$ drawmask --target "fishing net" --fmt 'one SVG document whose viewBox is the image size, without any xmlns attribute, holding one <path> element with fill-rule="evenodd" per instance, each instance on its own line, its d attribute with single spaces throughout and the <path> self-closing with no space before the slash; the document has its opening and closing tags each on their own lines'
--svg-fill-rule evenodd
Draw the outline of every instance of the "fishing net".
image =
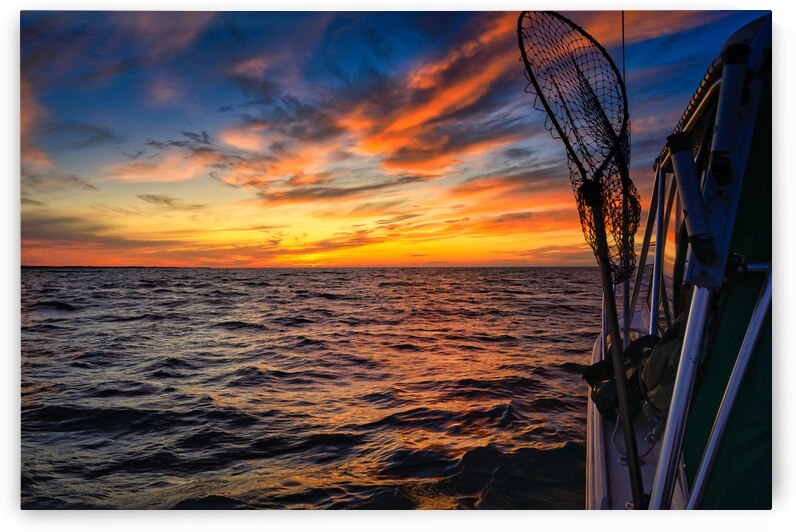
<svg viewBox="0 0 796 532">
<path fill-rule="evenodd" d="M 584 236 L 599 260 L 600 223 L 605 229 L 609 265 L 614 283 L 630 278 L 635 265 L 634 238 L 640 219 L 639 195 L 629 176 L 630 150 L 630 127 L 625 86 L 615 64 L 602 46 L 581 28 L 561 15 L 551 12 L 523 12 L 518 22 L 519 45 L 529 84 L 525 91 L 535 95 L 534 107 L 547 113 L 545 125 L 555 138 L 559 138 L 565 143 L 572 186 L 575 193 Z"/>
</svg>

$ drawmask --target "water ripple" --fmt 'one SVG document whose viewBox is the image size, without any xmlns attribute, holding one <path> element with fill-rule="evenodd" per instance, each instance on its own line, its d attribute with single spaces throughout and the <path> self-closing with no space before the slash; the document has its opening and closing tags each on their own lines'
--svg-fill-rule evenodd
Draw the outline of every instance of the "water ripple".
<svg viewBox="0 0 796 532">
<path fill-rule="evenodd" d="M 22 503 L 25 508 L 173 508 L 178 509 L 315 508 L 581 508 L 585 481 L 585 396 L 581 380 L 559 368 L 563 363 L 586 363 L 599 323 L 599 288 L 595 269 L 496 268 L 265 270 L 164 269 L 25 269 L 22 273 Z"/>
</svg>

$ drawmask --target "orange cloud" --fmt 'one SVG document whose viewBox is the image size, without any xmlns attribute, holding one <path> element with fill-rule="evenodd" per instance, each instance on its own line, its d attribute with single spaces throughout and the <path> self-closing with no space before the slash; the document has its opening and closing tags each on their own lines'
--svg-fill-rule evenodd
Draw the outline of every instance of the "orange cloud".
<svg viewBox="0 0 796 532">
<path fill-rule="evenodd" d="M 261 78 L 273 67 L 277 65 L 281 66 L 285 63 L 290 63 L 291 59 L 289 55 L 282 53 L 264 53 L 259 55 L 242 60 L 234 64 L 230 69 L 233 74 L 253 78 Z"/>
<path fill-rule="evenodd" d="M 266 139 L 264 139 L 261 133 L 267 127 L 264 125 L 248 125 L 250 126 L 228 128 L 222 131 L 219 135 L 219 139 L 227 145 L 240 150 L 256 152 L 260 150 L 264 147 Z"/>
<path fill-rule="evenodd" d="M 585 242 L 579 243 L 564 243 L 544 245 L 529 249 L 506 252 L 507 254 L 519 259 L 527 261 L 539 266 L 552 265 L 590 266 L 594 265 L 594 256 L 593 252 Z"/>
<path fill-rule="evenodd" d="M 175 79 L 165 79 L 161 78 L 156 80 L 150 88 L 148 96 L 150 105 L 159 106 L 163 106 L 169 104 L 182 102 L 186 99 L 187 89 L 183 83 Z"/>
<path fill-rule="evenodd" d="M 157 160 L 153 162 L 131 162 L 114 165 L 107 170 L 105 179 L 110 180 L 138 182 L 173 182 L 189 180 L 207 174 L 209 166 L 220 160 L 218 156 L 212 153 L 199 154 L 189 158 L 175 152 L 169 152 L 164 154 Z"/>
<path fill-rule="evenodd" d="M 169 55 L 186 48 L 196 40 L 215 15 L 211 12 L 174 12 L 168 13 L 153 11 L 139 11 L 114 14 L 116 21 L 119 26 L 132 32 L 136 39 L 149 47 L 152 57 L 157 58 Z"/>
<path fill-rule="evenodd" d="M 516 134 L 493 139 L 485 139 L 458 147 L 439 150 L 446 146 L 430 146 L 421 151 L 416 151 L 411 155 L 404 156 L 397 159 L 388 159 L 382 164 L 386 168 L 403 169 L 409 171 L 431 173 L 441 173 L 451 167 L 461 163 L 463 158 L 479 155 L 518 140 L 522 135 Z M 393 154 L 411 144 L 407 141 L 397 149 L 392 150 Z M 440 150 L 444 153 L 439 155 Z"/>
<path fill-rule="evenodd" d="M 481 22 L 481 27 L 473 30 L 475 38 L 454 47 L 441 59 L 419 66 L 404 77 L 402 89 L 395 92 L 398 98 L 393 109 L 385 114 L 382 96 L 376 101 L 363 103 L 340 118 L 337 123 L 348 130 L 357 140 L 354 151 L 363 154 L 380 156 L 384 161 L 383 167 L 420 172 L 440 172 L 461 162 L 457 156 L 484 151 L 488 147 L 494 147 L 511 142 L 513 138 L 476 142 L 466 148 L 448 149 L 445 136 L 438 136 L 430 146 L 426 137 L 445 125 L 444 118 L 477 102 L 512 68 L 518 68 L 516 54 L 503 53 L 515 38 L 516 13 L 503 13 L 486 16 Z M 412 151 L 414 155 L 396 160 L 395 156 L 404 151 Z"/>
<path fill-rule="evenodd" d="M 494 82 L 511 66 L 516 66 L 516 57 L 499 56 L 496 60 L 490 62 L 478 73 L 452 86 L 445 86 L 430 100 L 414 108 L 403 109 L 400 116 L 385 129 L 386 133 L 404 130 L 427 122 L 442 115 L 468 106 L 483 96 Z"/>
<path fill-rule="evenodd" d="M 512 26 L 506 23 L 512 17 L 503 17 L 499 19 L 504 24 L 493 24 L 487 27 L 483 37 L 464 45 L 463 49 L 456 48 L 443 60 L 421 68 L 408 75 L 408 85 L 413 88 L 428 89 L 439 87 L 432 98 L 412 108 L 402 109 L 400 115 L 385 129 L 386 133 L 404 130 L 424 123 L 450 112 L 466 107 L 479 99 L 488 91 L 492 84 L 504 74 L 507 69 L 517 65 L 517 58 L 504 53 L 491 58 L 477 71 L 453 84 L 441 83 L 441 75 L 457 66 L 463 60 L 472 58 L 477 52 L 482 50 L 499 36 L 505 37 L 510 34 Z"/>
<path fill-rule="evenodd" d="M 38 104 L 34 96 L 32 84 L 23 78 L 20 83 L 20 122 L 21 144 L 21 161 L 23 165 L 29 165 L 43 167 L 48 167 L 52 166 L 52 162 L 47 154 L 41 149 L 35 145 L 34 136 L 35 130 L 37 126 L 45 116 L 45 109 Z"/>
</svg>

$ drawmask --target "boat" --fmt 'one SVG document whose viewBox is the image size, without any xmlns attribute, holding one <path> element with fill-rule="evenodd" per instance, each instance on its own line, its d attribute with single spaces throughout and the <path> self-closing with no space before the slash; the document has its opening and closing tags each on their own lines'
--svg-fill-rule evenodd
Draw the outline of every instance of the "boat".
<svg viewBox="0 0 796 532">
<path fill-rule="evenodd" d="M 593 380 L 588 389 L 586 509 L 771 509 L 772 500 L 772 335 L 771 312 L 772 286 L 772 26 L 770 13 L 746 25 L 732 35 L 710 67 L 655 162 L 653 191 L 634 275 L 621 293 L 607 295 L 626 301 L 619 323 L 625 323 L 623 342 L 629 404 L 637 451 L 632 458 L 620 436 L 621 416 L 615 414 L 616 403 L 623 400 L 609 378 Z M 592 351 L 593 369 L 611 357 L 605 304 L 602 330 Z M 632 466 L 635 460 L 640 470 L 640 486 L 634 486 Z"/>
</svg>

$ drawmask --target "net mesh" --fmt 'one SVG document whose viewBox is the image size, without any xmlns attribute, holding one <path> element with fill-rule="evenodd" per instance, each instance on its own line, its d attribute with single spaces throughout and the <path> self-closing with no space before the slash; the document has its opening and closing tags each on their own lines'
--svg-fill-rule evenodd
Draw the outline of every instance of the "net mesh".
<svg viewBox="0 0 796 532">
<path fill-rule="evenodd" d="M 525 91 L 535 95 L 534 107 L 547 113 L 545 125 L 555 138 L 560 138 L 566 146 L 571 182 L 576 198 L 584 236 L 597 256 L 598 250 L 596 223 L 602 223 L 605 228 L 609 264 L 615 284 L 630 277 L 635 266 L 634 237 L 640 218 L 640 202 L 638 193 L 629 176 L 630 150 L 630 128 L 624 84 L 615 65 L 602 47 L 582 29 L 556 12 L 524 12 L 518 21 L 519 43 L 529 83 Z M 595 221 L 595 213 L 603 219 Z"/>
</svg>

